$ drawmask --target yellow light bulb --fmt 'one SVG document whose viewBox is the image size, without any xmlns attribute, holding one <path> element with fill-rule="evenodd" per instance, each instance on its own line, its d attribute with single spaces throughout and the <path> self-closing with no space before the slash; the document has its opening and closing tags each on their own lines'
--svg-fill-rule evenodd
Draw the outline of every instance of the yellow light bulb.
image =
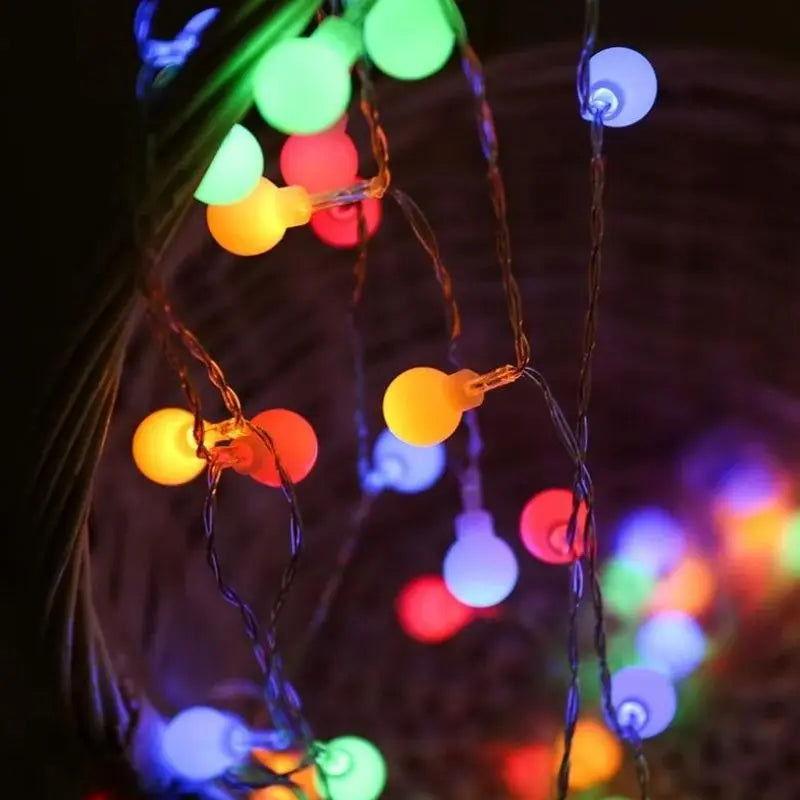
<svg viewBox="0 0 800 800">
<path fill-rule="evenodd" d="M 179 408 L 164 408 L 152 413 L 141 422 L 135 431 L 132 442 L 132 450 L 133 458 L 139 470 L 152 481 L 164 485 L 179 485 L 190 481 L 202 472 L 206 464 L 205 460 L 197 456 L 193 433 L 194 417 L 189 411 Z"/>
<path fill-rule="evenodd" d="M 462 370 L 451 375 L 430 367 L 414 367 L 398 375 L 388 386 L 383 399 L 383 413 L 387 426 L 396 437 L 409 444 L 417 446 L 429 446 L 440 443 L 449 437 L 459 425 L 463 412 L 482 404 L 483 392 L 469 388 L 469 383 L 479 377 L 472 370 Z"/>
</svg>

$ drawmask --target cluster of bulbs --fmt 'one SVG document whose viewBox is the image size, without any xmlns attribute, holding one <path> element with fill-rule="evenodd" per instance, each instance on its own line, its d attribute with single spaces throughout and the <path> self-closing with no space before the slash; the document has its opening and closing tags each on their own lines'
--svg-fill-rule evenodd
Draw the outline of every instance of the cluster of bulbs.
<svg viewBox="0 0 800 800">
<path fill-rule="evenodd" d="M 160 734 L 160 760 L 170 773 L 186 784 L 197 784 L 217 779 L 258 752 L 257 760 L 263 760 L 262 751 L 273 752 L 286 751 L 288 744 L 283 733 L 275 731 L 252 731 L 235 715 L 207 706 L 194 706 L 181 711 L 168 722 Z M 313 746 L 315 761 L 312 790 L 316 797 L 334 800 L 375 800 L 383 790 L 386 780 L 386 763 L 380 751 L 369 741 L 361 737 L 347 735 L 324 742 L 315 742 Z"/>
</svg>

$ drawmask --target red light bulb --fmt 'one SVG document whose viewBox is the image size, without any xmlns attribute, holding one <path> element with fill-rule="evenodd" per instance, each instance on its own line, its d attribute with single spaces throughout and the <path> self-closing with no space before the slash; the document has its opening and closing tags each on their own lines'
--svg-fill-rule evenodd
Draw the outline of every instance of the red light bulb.
<svg viewBox="0 0 800 800">
<path fill-rule="evenodd" d="M 283 467 L 292 483 L 298 483 L 308 475 L 316 462 L 318 451 L 318 441 L 313 428 L 305 418 L 295 412 L 285 409 L 269 409 L 253 417 L 252 423 L 267 432 L 272 439 Z M 274 456 L 253 434 L 253 443 L 248 450 L 252 458 L 245 464 L 233 467 L 238 471 L 248 475 L 257 481 L 273 487 L 279 487 L 281 483 Z"/>
<path fill-rule="evenodd" d="M 475 617 L 474 610 L 459 602 L 449 591 L 440 575 L 429 574 L 414 578 L 402 588 L 396 599 L 395 608 L 399 622 L 405 633 L 411 638 L 421 642 L 430 644 L 443 642 L 456 634 Z"/>
<path fill-rule="evenodd" d="M 357 204 L 338 206 L 314 213 L 311 218 L 310 227 L 320 240 L 332 247 L 343 248 L 355 247 L 358 243 L 358 217 Z M 371 238 L 379 226 L 382 217 L 381 202 L 373 198 L 367 198 L 362 203 L 365 218 L 367 238 Z"/>
<path fill-rule="evenodd" d="M 552 783 L 553 759 L 552 747 L 542 743 L 519 745 L 509 750 L 503 755 L 501 775 L 508 791 L 516 800 L 548 800 Z"/>
<path fill-rule="evenodd" d="M 326 192 L 346 187 L 355 182 L 358 169 L 358 154 L 354 143 L 344 130 L 338 126 L 314 135 L 292 135 L 286 139 L 280 154 L 280 170 L 286 184 L 303 186 L 310 194 Z"/>
<path fill-rule="evenodd" d="M 520 535 L 527 550 L 539 560 L 552 564 L 563 564 L 568 563 L 581 556 L 584 551 L 584 531 L 587 514 L 585 504 L 581 503 L 578 510 L 576 530 L 572 550 L 569 549 L 567 541 L 567 529 L 573 506 L 573 493 L 566 489 L 549 489 L 536 494 L 525 506 L 520 517 Z"/>
</svg>

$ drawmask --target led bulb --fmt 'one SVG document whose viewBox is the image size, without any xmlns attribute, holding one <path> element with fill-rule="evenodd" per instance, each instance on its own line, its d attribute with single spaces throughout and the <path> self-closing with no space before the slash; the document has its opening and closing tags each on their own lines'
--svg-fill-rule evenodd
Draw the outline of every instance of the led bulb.
<svg viewBox="0 0 800 800">
<path fill-rule="evenodd" d="M 206 464 L 205 460 L 196 455 L 196 446 L 193 435 L 194 417 L 189 411 L 179 408 L 164 408 L 151 413 L 138 426 L 132 439 L 132 455 L 138 469 L 150 480 L 163 485 L 178 485 L 189 482 L 203 471 Z"/>
<path fill-rule="evenodd" d="M 164 761 L 172 770 L 186 780 L 199 782 L 215 778 L 239 762 L 248 753 L 249 730 L 235 717 L 206 706 L 196 706 L 180 712 L 168 723 L 162 734 L 161 750 Z"/>
<path fill-rule="evenodd" d="M 428 644 L 439 643 L 451 638 L 469 623 L 475 617 L 473 609 L 458 601 L 448 589 L 443 579 L 437 575 L 422 575 L 412 580 L 402 588 L 396 599 L 395 608 L 398 619 L 403 630 L 410 638 Z"/>
<path fill-rule="evenodd" d="M 716 584 L 716 578 L 710 564 L 697 556 L 685 556 L 672 571 L 657 584 L 650 606 L 651 611 L 661 611 L 670 610 L 681 611 L 691 615 L 699 615 L 706 611 L 714 599 Z"/>
<path fill-rule="evenodd" d="M 265 431 L 271 437 L 282 466 L 292 483 L 298 483 L 308 475 L 316 462 L 318 451 L 318 442 L 314 429 L 306 419 L 296 412 L 286 409 L 272 409 L 262 412 L 253 417 L 251 422 Z M 244 465 L 233 467 L 238 471 L 248 475 L 258 482 L 274 487 L 279 487 L 281 482 L 274 456 L 255 434 L 249 434 L 247 438 L 250 457 Z"/>
<path fill-rule="evenodd" d="M 382 792 L 386 782 L 386 764 L 381 752 L 370 742 L 358 736 L 341 736 L 328 742 L 317 760 L 318 769 L 323 772 L 326 778 L 325 782 L 316 777 L 316 787 L 321 796 L 333 800 L 375 800 Z"/>
<path fill-rule="evenodd" d="M 443 576 L 448 589 L 460 601 L 468 606 L 479 608 L 494 606 L 506 598 L 514 588 L 518 577 L 518 566 L 513 551 L 506 542 L 495 535 L 492 516 L 484 510 L 461 513 L 456 519 L 456 540 L 446 553 L 443 565 Z"/>
<path fill-rule="evenodd" d="M 402 493 L 413 494 L 426 490 L 435 484 L 443 473 L 446 459 L 445 448 L 440 444 L 427 447 L 417 447 L 407 444 L 396 437 L 386 428 L 377 438 L 373 451 L 374 469 L 367 481 L 376 488 L 388 488 Z"/>
<path fill-rule="evenodd" d="M 686 677 L 700 665 L 706 656 L 707 648 L 706 636 L 698 623 L 689 615 L 679 611 L 670 611 L 656 614 L 641 625 L 636 636 L 636 647 L 641 664 L 662 672 L 675 681 Z"/>
<path fill-rule="evenodd" d="M 195 199 L 207 204 L 224 205 L 238 202 L 246 198 L 256 187 L 264 169 L 264 158 L 259 142 L 249 130 L 240 124 L 235 124 L 224 139 L 204 175 L 194 194 Z"/>
<path fill-rule="evenodd" d="M 470 370 L 462 370 L 451 375 L 430 367 L 414 367 L 398 375 L 388 386 L 383 399 L 383 413 L 387 426 L 396 437 L 409 444 L 419 446 L 428 446 L 440 443 L 449 437 L 459 425 L 463 412 L 482 404 L 483 392 L 470 390 L 470 383 L 479 376 Z"/>
<path fill-rule="evenodd" d="M 358 227 L 358 204 L 351 203 L 344 205 L 331 207 L 314 213 L 311 218 L 310 227 L 317 237 L 327 245 L 339 248 L 352 248 L 357 246 L 359 242 Z M 364 215 L 366 239 L 370 239 L 378 229 L 382 216 L 382 208 L 380 200 L 373 198 L 367 198 L 360 202 Z"/>
<path fill-rule="evenodd" d="M 283 145 L 280 156 L 280 170 L 286 184 L 303 186 L 310 194 L 327 192 L 345 187 L 355 182 L 358 170 L 358 153 L 352 140 L 343 129 L 335 127 L 317 134 L 289 136 Z"/>
<path fill-rule="evenodd" d="M 272 127 L 289 134 L 314 134 L 331 127 L 344 113 L 350 101 L 351 87 L 350 69 L 363 50 L 359 29 L 341 17 L 329 16 L 319 26 L 310 37 L 284 39 L 266 52 L 255 69 L 253 83 L 256 106 L 264 118 Z"/>
<path fill-rule="evenodd" d="M 573 494 L 570 490 L 557 488 L 542 491 L 530 499 L 523 509 L 520 519 L 520 535 L 527 550 L 539 560 L 552 564 L 566 564 L 583 555 L 586 518 L 587 514 L 585 503 L 580 503 L 577 514 L 575 536 L 571 550 L 568 543 L 568 525 L 573 508 Z"/>
<path fill-rule="evenodd" d="M 571 765 L 569 784 L 570 789 L 580 791 L 606 782 L 615 776 L 622 766 L 622 749 L 616 737 L 600 721 L 589 718 L 578 719 L 573 738 L 570 761 Z M 563 734 L 555 742 L 553 768 L 557 773 L 563 753 Z"/>
<path fill-rule="evenodd" d="M 603 597 L 606 607 L 618 616 L 625 619 L 634 618 L 644 610 L 652 595 L 655 588 L 655 578 L 636 564 L 625 559 L 617 557 L 609 560 L 603 567 L 601 579 L 601 585 Z"/>
<path fill-rule="evenodd" d="M 613 675 L 611 681 L 611 702 L 617 716 L 617 721 L 623 732 L 632 727 L 638 737 L 644 739 L 653 737 L 667 728 L 675 715 L 677 707 L 677 699 L 675 690 L 669 678 L 662 673 L 654 670 L 631 665 L 620 670 Z"/>
<path fill-rule="evenodd" d="M 655 102 L 657 91 L 657 80 L 655 72 L 647 59 L 635 50 L 623 47 L 612 47 L 600 51 L 591 57 L 589 64 L 589 111 L 583 114 L 584 119 L 591 120 L 595 109 L 604 109 L 602 115 L 603 125 L 610 127 L 624 127 L 638 122 L 649 112 Z"/>
<path fill-rule="evenodd" d="M 440 70 L 449 58 L 455 42 L 455 35 L 446 17 L 440 0 L 378 0 L 366 16 L 364 23 L 364 44 L 370 58 L 381 71 L 395 78 L 403 80 L 414 80 L 424 78 Z"/>
<path fill-rule="evenodd" d="M 311 203 L 309 195 L 301 186 L 279 188 L 265 178 L 261 178 L 253 192 L 242 201 L 229 205 L 209 205 L 207 209 L 207 222 L 210 233 L 220 246 L 236 255 L 249 256 L 261 254 L 271 249 L 282 239 L 287 228 L 307 223 L 311 215 Z"/>
<path fill-rule="evenodd" d="M 686 544 L 684 532 L 680 524 L 668 513 L 657 506 L 640 508 L 627 516 L 620 523 L 617 533 L 616 554 L 627 562 L 636 566 L 644 572 L 657 577 L 669 572 L 677 564 L 684 552 Z"/>
</svg>

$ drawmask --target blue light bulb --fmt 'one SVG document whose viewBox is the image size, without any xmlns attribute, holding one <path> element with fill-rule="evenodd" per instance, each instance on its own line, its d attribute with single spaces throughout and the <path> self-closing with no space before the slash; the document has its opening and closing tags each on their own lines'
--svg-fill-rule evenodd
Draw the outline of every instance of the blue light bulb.
<svg viewBox="0 0 800 800">
<path fill-rule="evenodd" d="M 701 664 L 707 652 L 707 639 L 698 622 L 687 614 L 679 611 L 665 611 L 655 615 L 641 625 L 636 636 L 636 649 L 642 665 L 661 671 L 674 680 L 679 680 L 687 676 Z"/>
<path fill-rule="evenodd" d="M 185 780 L 199 782 L 215 778 L 239 762 L 249 751 L 249 730 L 236 717 L 210 707 L 196 706 L 185 710 L 173 717 L 164 730 L 161 743 L 162 756 L 169 767 Z"/>
<path fill-rule="evenodd" d="M 506 542 L 495 535 L 492 516 L 484 510 L 463 512 L 456 519 L 456 541 L 447 551 L 443 565 L 443 576 L 448 589 L 460 602 L 472 607 L 489 607 L 497 604 L 506 598 L 514 588 L 518 575 L 517 561 L 512 550 Z"/>
<path fill-rule="evenodd" d="M 446 459 L 444 444 L 439 444 L 428 447 L 418 447 L 405 443 L 393 435 L 389 430 L 385 429 L 377 438 L 373 451 L 373 460 L 374 468 L 365 478 L 365 488 L 375 491 L 385 488 L 408 494 L 421 492 L 429 488 L 438 481 L 444 471 Z"/>
<path fill-rule="evenodd" d="M 636 510 L 623 519 L 617 530 L 616 555 L 650 575 L 657 577 L 666 573 L 676 566 L 684 552 L 686 545 L 684 531 L 678 522 L 664 510 L 656 506 L 650 506 Z"/>
<path fill-rule="evenodd" d="M 611 702 L 617 716 L 618 723 L 624 732 L 628 728 L 632 728 L 640 738 L 645 739 L 655 736 L 667 728 L 674 717 L 677 707 L 677 699 L 675 690 L 669 678 L 662 673 L 646 668 L 633 666 L 621 669 L 611 677 Z"/>
<path fill-rule="evenodd" d="M 744 515 L 757 512 L 775 502 L 780 493 L 780 481 L 771 465 L 760 460 L 739 460 L 726 469 L 721 476 L 716 487 L 716 500 L 733 513 Z"/>
<path fill-rule="evenodd" d="M 623 47 L 612 47 L 600 51 L 591 57 L 589 64 L 589 111 L 582 115 L 587 121 L 592 119 L 594 109 L 604 108 L 602 119 L 606 127 L 624 127 L 638 122 L 649 112 L 655 102 L 657 91 L 657 80 L 655 72 L 649 61 L 637 51 Z"/>
</svg>

